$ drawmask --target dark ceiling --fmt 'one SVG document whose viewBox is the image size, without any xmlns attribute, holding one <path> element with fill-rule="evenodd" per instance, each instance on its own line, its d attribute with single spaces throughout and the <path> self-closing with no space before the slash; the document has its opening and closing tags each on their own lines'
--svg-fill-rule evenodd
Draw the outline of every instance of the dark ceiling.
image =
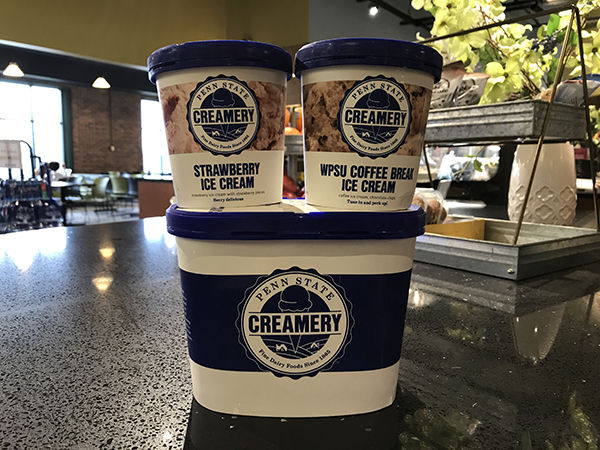
<svg viewBox="0 0 600 450">
<path fill-rule="evenodd" d="M 149 81 L 147 72 L 144 67 L 131 65 L 113 63 L 82 57 L 64 52 L 33 46 L 0 40 L 0 71 L 5 68 L 9 62 L 16 62 L 25 74 L 25 80 L 36 80 L 64 84 L 75 84 L 91 86 L 92 82 L 99 76 L 103 76 L 110 84 L 112 89 L 133 91 L 148 95 L 156 95 L 155 86 Z"/>
<path fill-rule="evenodd" d="M 421 28 L 429 32 L 434 20 L 433 16 L 423 11 L 415 11 L 410 4 L 410 0 L 395 1 L 391 0 L 355 0 L 359 3 L 365 3 L 369 5 L 374 5 L 400 18 L 399 25 L 403 25 L 410 24 Z M 514 11 L 538 12 L 543 10 L 548 7 L 548 0 L 509 0 L 504 2 L 505 9 L 508 14 Z"/>
</svg>

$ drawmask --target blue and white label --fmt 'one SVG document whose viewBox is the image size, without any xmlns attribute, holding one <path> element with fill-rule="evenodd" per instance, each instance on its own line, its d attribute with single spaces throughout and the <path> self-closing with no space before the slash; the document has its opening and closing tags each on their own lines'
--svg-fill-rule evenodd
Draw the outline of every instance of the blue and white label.
<svg viewBox="0 0 600 450">
<path fill-rule="evenodd" d="M 246 297 L 240 307 L 239 326 L 241 343 L 247 348 L 247 355 L 263 367 L 277 375 L 298 378 L 305 375 L 313 375 L 330 366 L 343 353 L 343 349 L 349 340 L 352 323 L 350 305 L 344 297 L 344 291 L 331 280 L 315 271 L 294 268 L 286 271 L 277 271 L 269 277 L 261 277 L 247 292 Z"/>
<path fill-rule="evenodd" d="M 395 273 L 373 274 L 324 274 L 315 270 L 294 267 L 275 271 L 267 275 L 210 275 L 180 270 L 188 341 L 189 356 L 198 365 L 212 369 L 239 372 L 270 372 L 279 377 L 288 377 L 295 380 L 325 372 L 356 372 L 381 369 L 394 365 L 400 357 L 410 275 L 410 269 Z M 212 258 L 206 257 L 212 266 L 222 264 Z"/>
<path fill-rule="evenodd" d="M 260 114 L 259 105 L 255 95 L 245 82 L 241 81 L 234 77 L 220 75 L 216 77 L 210 77 L 199 83 L 191 94 L 187 107 L 187 117 L 189 129 L 197 143 L 204 149 L 216 155 L 229 155 L 236 154 L 250 147 L 258 132 L 260 124 Z"/>
<path fill-rule="evenodd" d="M 340 104 L 338 119 L 339 128 L 343 140 L 349 147 L 360 155 L 373 158 L 384 157 L 397 151 L 399 147 L 403 144 L 410 129 L 411 117 L 411 106 L 409 96 L 401 83 L 397 82 L 394 78 L 388 78 L 380 75 L 376 77 L 368 77 L 356 83 L 346 94 Z"/>
</svg>

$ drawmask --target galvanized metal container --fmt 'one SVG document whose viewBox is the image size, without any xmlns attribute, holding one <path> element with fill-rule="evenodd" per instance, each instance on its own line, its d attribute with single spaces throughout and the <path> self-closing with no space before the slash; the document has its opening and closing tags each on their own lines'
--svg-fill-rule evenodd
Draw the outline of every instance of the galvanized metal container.
<svg viewBox="0 0 600 450">
<path fill-rule="evenodd" d="M 476 142 L 488 142 L 514 140 L 523 141 L 538 139 L 542 130 L 542 126 L 548 103 L 540 100 L 524 100 L 487 105 L 482 105 L 437 109 L 429 112 L 428 121 L 425 136 L 425 142 L 429 144 L 438 143 L 442 144 Z M 545 140 L 584 140 L 586 136 L 586 121 L 584 109 L 566 104 L 555 103 L 552 108 Z"/>
<path fill-rule="evenodd" d="M 516 229 L 516 222 L 492 219 L 485 219 L 484 240 L 460 238 L 428 233 L 417 238 L 415 261 L 424 262 L 514 280 L 519 280 L 600 260 L 600 233 L 590 229 L 528 223 L 523 223 L 519 240 L 516 246 L 511 245 Z"/>
</svg>

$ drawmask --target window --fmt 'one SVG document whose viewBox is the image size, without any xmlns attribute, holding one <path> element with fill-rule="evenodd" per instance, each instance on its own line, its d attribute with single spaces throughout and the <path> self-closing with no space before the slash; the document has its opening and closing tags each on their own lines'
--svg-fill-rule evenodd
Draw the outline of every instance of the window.
<svg viewBox="0 0 600 450">
<path fill-rule="evenodd" d="M 62 165 L 65 162 L 63 132 L 62 101 L 62 94 L 59 88 L 4 81 L 0 81 L 0 139 L 10 139 L 26 141 L 34 149 L 34 153 L 45 162 L 57 161 Z M 26 178 L 30 175 L 30 164 L 27 146 L 22 145 L 23 161 L 23 167 Z M 5 168 L 0 168 L 0 178 L 7 178 L 8 172 Z"/>
<path fill-rule="evenodd" d="M 170 174 L 171 170 L 163 118 L 160 102 L 153 100 L 142 99 L 141 102 L 141 126 L 142 140 L 143 168 L 145 173 L 160 174 Z"/>
</svg>

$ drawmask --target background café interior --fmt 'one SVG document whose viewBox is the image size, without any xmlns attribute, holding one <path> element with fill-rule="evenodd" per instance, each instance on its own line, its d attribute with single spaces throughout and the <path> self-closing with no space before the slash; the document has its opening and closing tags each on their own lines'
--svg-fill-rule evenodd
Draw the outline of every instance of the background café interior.
<svg viewBox="0 0 600 450">
<path fill-rule="evenodd" d="M 0 87 L 3 101 L 1 140 L 20 140 L 24 178 L 31 177 L 30 150 L 37 157 L 34 170 L 39 175 L 39 163 L 59 163 L 52 176 L 58 182 L 52 191 L 61 211 L 51 211 L 48 223 L 77 225 L 127 220 L 162 215 L 172 196 L 171 173 L 162 115 L 155 86 L 148 79 L 146 60 L 152 51 L 170 44 L 196 40 L 227 39 L 242 39 L 266 42 L 281 46 L 293 55 L 301 46 L 310 41 L 355 34 L 413 40 L 416 28 L 412 26 L 397 27 L 397 16 L 382 13 L 375 21 L 363 4 L 342 1 L 322 2 L 206 2 L 176 1 L 171 4 L 169 13 L 165 15 L 159 3 L 147 3 L 141 12 L 137 2 L 104 2 L 100 5 L 77 2 L 57 5 L 41 1 L 20 5 L 7 5 L 3 13 L 0 54 L 2 70 L 14 63 L 10 70 L 3 70 Z M 299 81 L 294 77 L 290 82 L 286 102 L 290 115 L 291 132 L 300 134 L 301 122 Z M 299 191 L 302 186 L 302 162 L 296 151 L 289 165 L 292 190 Z M 3 232 L 47 226 L 32 219 L 11 220 Z M 332 14 L 339 17 L 334 26 L 323 19 Z M 9 179 L 8 169 L 1 167 L 0 178 Z M 20 179 L 19 168 L 12 173 L 14 179 Z"/>
</svg>

